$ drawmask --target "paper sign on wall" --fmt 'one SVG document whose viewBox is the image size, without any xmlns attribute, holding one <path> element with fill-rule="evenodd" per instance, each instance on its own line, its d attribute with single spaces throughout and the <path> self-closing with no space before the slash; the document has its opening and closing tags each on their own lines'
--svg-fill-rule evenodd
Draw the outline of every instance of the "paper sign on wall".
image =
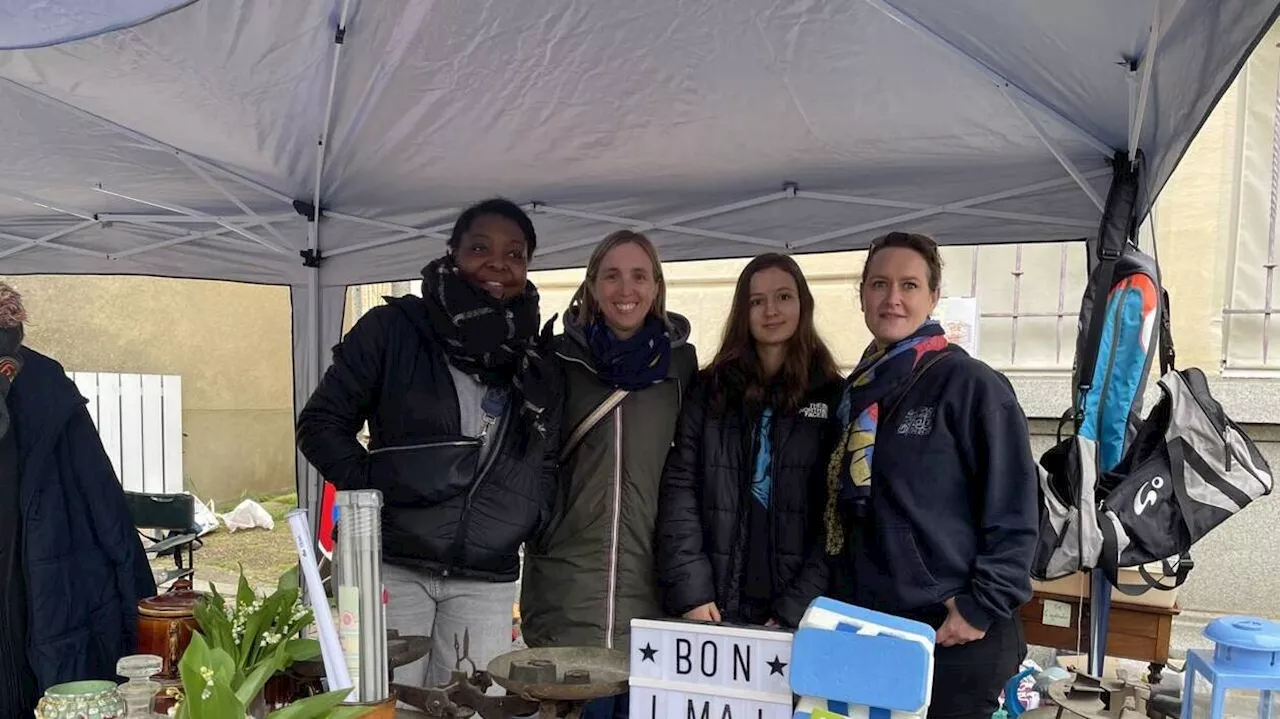
<svg viewBox="0 0 1280 719">
<path fill-rule="evenodd" d="M 630 687 L 630 711 L 633 719 L 790 719 L 792 712 L 790 673 L 792 633 L 782 630 L 718 625 L 678 620 L 664 621 L 635 619 L 631 626 Z"/>
<path fill-rule="evenodd" d="M 979 311 L 977 299 L 973 297 L 949 297 L 940 299 L 933 315 L 943 326 L 948 341 L 961 347 L 971 356 L 978 357 Z"/>
</svg>

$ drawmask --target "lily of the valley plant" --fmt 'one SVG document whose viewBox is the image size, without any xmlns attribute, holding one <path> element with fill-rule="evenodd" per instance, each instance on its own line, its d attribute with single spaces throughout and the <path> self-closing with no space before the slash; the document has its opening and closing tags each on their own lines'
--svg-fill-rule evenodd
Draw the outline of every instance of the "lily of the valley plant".
<svg viewBox="0 0 1280 719">
<path fill-rule="evenodd" d="M 241 571 L 234 607 L 230 607 L 211 583 L 209 595 L 197 603 L 194 614 L 201 628 L 193 637 L 179 664 L 183 693 L 183 698 L 175 713 L 180 719 L 223 719 L 243 717 L 270 678 L 297 662 L 319 657 L 320 649 L 317 640 L 297 638 L 302 629 L 312 622 L 312 611 L 299 601 L 297 568 L 284 572 L 271 596 L 260 597 L 255 594 Z M 342 690 L 303 699 L 270 714 L 271 719 L 318 719 L 359 716 L 368 709 L 337 706 L 349 692 Z"/>
</svg>

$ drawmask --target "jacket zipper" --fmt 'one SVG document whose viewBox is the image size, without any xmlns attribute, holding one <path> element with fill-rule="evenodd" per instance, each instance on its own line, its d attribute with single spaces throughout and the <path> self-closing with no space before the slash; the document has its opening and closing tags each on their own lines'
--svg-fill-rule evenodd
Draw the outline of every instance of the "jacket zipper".
<svg viewBox="0 0 1280 719">
<path fill-rule="evenodd" d="M 477 445 L 481 443 L 479 439 L 464 439 L 460 440 L 454 440 L 430 442 L 404 446 L 390 446 L 369 450 L 368 454 L 373 455 L 390 452 L 423 449 L 436 447 L 457 446 L 466 446 Z"/>
<path fill-rule="evenodd" d="M 509 404 L 501 420 L 496 423 L 497 431 L 490 437 L 488 433 L 490 428 L 486 430 L 485 442 L 491 439 L 493 444 L 488 450 L 483 460 L 478 465 L 471 486 L 468 490 L 454 539 L 449 566 L 442 572 L 442 576 L 448 577 L 456 563 L 460 560 L 466 537 L 474 495 L 489 473 L 499 453 L 501 444 L 509 430 L 509 425 L 514 418 L 510 416 L 514 408 Z M 481 444 L 483 440 L 471 440 L 462 444 Z"/>
<path fill-rule="evenodd" d="M 614 474 L 609 567 L 606 613 L 606 648 L 610 649 L 614 648 L 614 626 L 616 618 L 616 605 L 617 571 L 619 542 L 622 477 L 622 404 L 614 409 Z"/>
<path fill-rule="evenodd" d="M 769 534 L 768 541 L 768 550 L 770 554 L 770 593 L 772 597 L 776 592 L 776 582 L 779 575 L 778 568 L 777 533 L 777 513 L 775 509 L 778 491 L 780 487 L 776 480 L 778 476 L 777 463 L 780 452 L 780 446 L 777 441 L 780 416 L 775 415 L 770 431 L 771 453 L 769 471 L 769 503 L 766 508 L 768 519 Z M 774 608 L 770 605 L 770 615 Z"/>
</svg>

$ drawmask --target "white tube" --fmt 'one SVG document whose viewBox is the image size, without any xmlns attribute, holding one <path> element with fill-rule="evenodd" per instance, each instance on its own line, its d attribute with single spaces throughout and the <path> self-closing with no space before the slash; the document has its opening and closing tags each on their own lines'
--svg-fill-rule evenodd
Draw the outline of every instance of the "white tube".
<svg viewBox="0 0 1280 719">
<path fill-rule="evenodd" d="M 329 690 L 352 689 L 352 684 L 333 620 L 332 613 L 325 594 L 311 546 L 312 541 L 306 509 L 299 508 L 289 511 L 286 516 L 295 539 L 301 570 L 306 582 L 308 595 L 319 632 L 321 649 Z"/>
</svg>

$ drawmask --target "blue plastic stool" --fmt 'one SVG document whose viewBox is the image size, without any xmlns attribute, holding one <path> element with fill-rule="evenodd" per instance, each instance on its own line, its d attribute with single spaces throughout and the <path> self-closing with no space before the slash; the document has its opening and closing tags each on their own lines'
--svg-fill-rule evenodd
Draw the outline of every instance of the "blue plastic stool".
<svg viewBox="0 0 1280 719">
<path fill-rule="evenodd" d="M 1188 651 L 1184 677 L 1181 719 L 1191 719 L 1193 706 L 1195 679 L 1197 673 L 1207 679 L 1213 688 L 1209 710 L 1211 719 L 1221 719 L 1225 708 L 1226 692 L 1231 689 L 1259 691 L 1259 719 L 1271 719 L 1272 691 L 1280 691 L 1280 623 L 1248 616 L 1229 616 L 1212 621 L 1204 631 L 1204 635 L 1216 643 L 1213 652 L 1192 649 Z"/>
</svg>

